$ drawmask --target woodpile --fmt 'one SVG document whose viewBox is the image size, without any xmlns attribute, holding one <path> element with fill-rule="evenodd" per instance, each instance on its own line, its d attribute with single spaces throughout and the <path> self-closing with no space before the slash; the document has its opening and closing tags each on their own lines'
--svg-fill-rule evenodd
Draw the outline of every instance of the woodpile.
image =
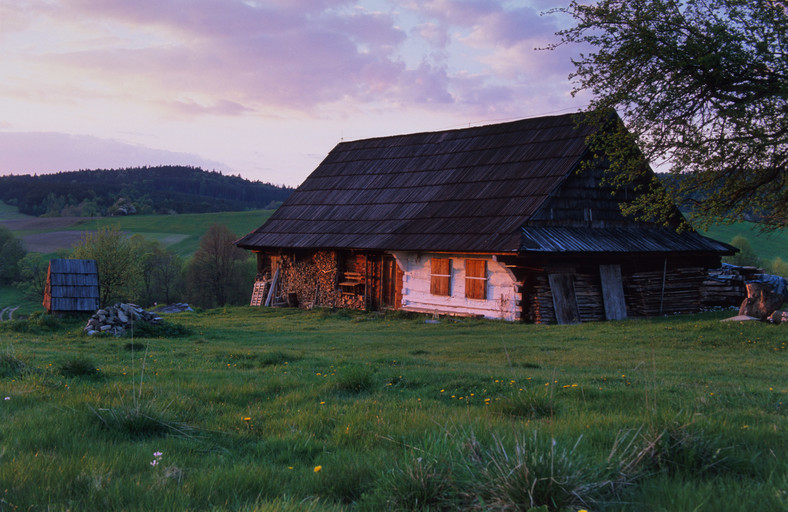
<svg viewBox="0 0 788 512">
<path fill-rule="evenodd" d="M 605 314 L 601 283 L 599 275 L 584 274 L 578 274 L 574 275 L 574 286 L 578 309 L 581 322 L 598 321 L 605 320 Z"/>
<path fill-rule="evenodd" d="M 100 333 L 108 333 L 117 336 L 122 336 L 126 331 L 131 329 L 134 323 L 144 322 L 149 323 L 158 323 L 162 319 L 155 314 L 146 311 L 142 308 L 134 304 L 123 304 L 119 303 L 112 306 L 97 310 L 95 314 L 89 319 L 84 329 L 87 335 L 91 336 Z"/>
<path fill-rule="evenodd" d="M 737 267 L 728 265 L 718 269 L 710 269 L 701 287 L 701 299 L 704 306 L 709 307 L 728 307 L 740 305 L 743 299 L 747 297 L 746 282 L 752 279 L 754 275 L 762 271 L 754 267 Z"/>
<path fill-rule="evenodd" d="M 598 275 L 578 273 L 572 276 L 577 309 L 581 322 L 598 321 L 605 319 L 605 314 L 600 279 Z M 542 273 L 534 275 L 531 288 L 525 292 L 525 299 L 529 305 L 526 317 L 528 321 L 539 324 L 552 324 L 556 323 L 555 307 L 553 301 L 553 294 L 546 274 Z"/>
<path fill-rule="evenodd" d="M 536 324 L 554 324 L 556 320 L 553 302 L 552 292 L 549 285 L 547 275 L 543 273 L 539 273 L 534 276 L 533 281 L 526 294 L 526 299 L 529 303 L 529 310 L 527 315 L 527 319 Z"/>
<path fill-rule="evenodd" d="M 320 306 L 353 308 L 364 309 L 364 283 L 349 290 L 339 286 L 340 281 L 343 277 L 338 268 L 339 264 L 336 251 L 317 251 L 308 258 L 299 259 L 293 254 L 283 255 L 279 261 L 280 280 L 276 294 L 278 299 L 271 305 L 285 305 L 309 308 Z"/>
<path fill-rule="evenodd" d="M 678 314 L 695 313 L 701 310 L 701 298 L 700 287 L 706 276 L 706 268 L 687 267 L 674 269 L 639 272 L 624 277 L 624 287 L 627 298 L 628 310 L 629 315 L 635 317 L 644 317 L 671 314 Z"/>
</svg>

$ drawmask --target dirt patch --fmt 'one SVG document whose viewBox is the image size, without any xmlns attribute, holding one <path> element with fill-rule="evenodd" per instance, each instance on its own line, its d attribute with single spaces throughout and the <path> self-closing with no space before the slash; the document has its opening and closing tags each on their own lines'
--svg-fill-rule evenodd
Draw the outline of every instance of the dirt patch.
<svg viewBox="0 0 788 512">
<path fill-rule="evenodd" d="M 5 220 L 0 220 L 0 225 L 5 227 L 12 231 L 24 231 L 43 230 L 62 229 L 74 226 L 86 222 L 91 219 L 80 217 L 48 217 L 44 218 L 36 217 L 30 217 L 32 218 Z"/>
<path fill-rule="evenodd" d="M 85 232 L 83 231 L 54 231 L 52 232 L 31 234 L 21 238 L 29 252 L 50 253 L 54 252 L 60 249 L 71 249 L 74 244 L 80 240 Z"/>
</svg>

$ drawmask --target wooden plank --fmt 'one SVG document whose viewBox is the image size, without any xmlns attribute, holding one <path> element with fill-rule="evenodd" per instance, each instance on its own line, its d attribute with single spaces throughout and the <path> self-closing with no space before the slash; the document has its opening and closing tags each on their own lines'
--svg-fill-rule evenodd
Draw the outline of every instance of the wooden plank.
<svg viewBox="0 0 788 512">
<path fill-rule="evenodd" d="M 548 274 L 548 279 L 552 295 L 556 321 L 560 324 L 570 324 L 579 323 L 579 312 L 573 284 L 573 276 L 570 274 Z"/>
<path fill-rule="evenodd" d="M 273 277 L 269 291 L 265 302 L 265 306 L 270 306 L 273 298 L 274 292 L 278 283 L 280 269 L 281 268 L 277 267 Z"/>
<path fill-rule="evenodd" d="M 627 318 L 626 304 L 620 265 L 600 265 L 599 269 L 600 273 L 602 289 L 603 301 L 605 312 L 605 316 L 607 320 L 622 320 Z"/>
</svg>

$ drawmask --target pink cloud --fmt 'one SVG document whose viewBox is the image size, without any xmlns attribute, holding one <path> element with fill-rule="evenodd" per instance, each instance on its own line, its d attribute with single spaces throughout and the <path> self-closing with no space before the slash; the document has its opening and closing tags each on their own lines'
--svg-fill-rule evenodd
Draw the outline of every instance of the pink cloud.
<svg viewBox="0 0 788 512">
<path fill-rule="evenodd" d="M 80 87 L 88 77 L 92 88 L 84 94 L 113 94 L 153 105 L 164 105 L 180 115 L 247 115 L 281 108 L 315 114 L 325 104 L 349 100 L 397 105 L 412 103 L 421 106 L 463 105 L 497 112 L 503 103 L 516 102 L 525 82 L 569 74 L 568 58 L 559 63 L 555 58 L 539 56 L 532 48 L 554 41 L 555 18 L 539 16 L 535 7 L 505 8 L 502 3 L 485 0 L 432 0 L 391 5 L 388 12 L 368 10 L 346 0 L 134 0 L 62 0 L 55 21 L 107 32 L 114 42 L 103 46 L 61 46 L 29 58 L 53 70 L 62 91 Z M 402 12 L 406 13 L 412 25 L 401 28 Z M 422 44 L 407 44 L 414 37 Z M 416 49 L 423 55 L 405 54 Z M 41 11 L 49 17 L 52 8 Z"/>
<path fill-rule="evenodd" d="M 232 171 L 227 165 L 191 154 L 154 149 L 91 136 L 56 133 L 22 133 L 0 132 L 0 153 L 2 157 L 0 164 L 0 174 L 17 174 L 42 173 L 86 169 L 107 169 L 151 165 L 190 165 L 211 169 Z"/>
</svg>

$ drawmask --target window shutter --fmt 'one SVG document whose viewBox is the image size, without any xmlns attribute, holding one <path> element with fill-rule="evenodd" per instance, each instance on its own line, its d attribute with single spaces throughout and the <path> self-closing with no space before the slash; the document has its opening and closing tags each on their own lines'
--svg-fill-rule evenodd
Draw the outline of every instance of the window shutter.
<svg viewBox="0 0 788 512">
<path fill-rule="evenodd" d="M 430 293 L 434 295 L 450 296 L 451 259 L 446 258 L 431 258 L 431 272 Z"/>
<path fill-rule="evenodd" d="M 465 287 L 465 294 L 466 298 L 486 300 L 486 284 L 487 280 L 486 273 L 486 260 L 479 260 L 467 259 L 465 267 L 466 272 Z"/>
</svg>

